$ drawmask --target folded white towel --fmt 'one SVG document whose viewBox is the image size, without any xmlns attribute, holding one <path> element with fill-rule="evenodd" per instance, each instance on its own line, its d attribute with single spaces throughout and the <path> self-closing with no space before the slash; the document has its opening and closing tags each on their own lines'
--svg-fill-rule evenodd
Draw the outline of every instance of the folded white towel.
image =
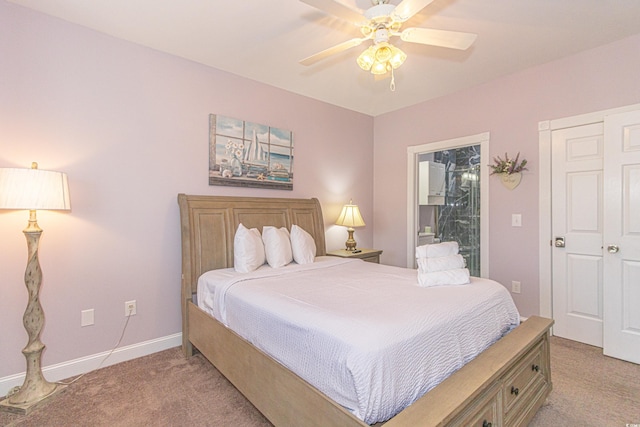
<svg viewBox="0 0 640 427">
<path fill-rule="evenodd" d="M 417 261 L 419 272 L 425 273 L 464 268 L 465 264 L 464 258 L 459 254 L 440 257 L 434 257 L 428 258 L 426 257 L 418 258 Z"/>
<path fill-rule="evenodd" d="M 426 273 L 418 272 L 418 282 L 419 286 L 426 287 L 446 285 L 461 285 L 470 283 L 470 276 L 468 268 L 460 268 L 462 269 L 457 269 Z"/>
<path fill-rule="evenodd" d="M 416 247 L 416 258 L 431 257 L 440 257 L 457 254 L 459 249 L 457 242 L 453 241 L 449 242 L 445 242 L 434 244 L 429 244 Z"/>
</svg>

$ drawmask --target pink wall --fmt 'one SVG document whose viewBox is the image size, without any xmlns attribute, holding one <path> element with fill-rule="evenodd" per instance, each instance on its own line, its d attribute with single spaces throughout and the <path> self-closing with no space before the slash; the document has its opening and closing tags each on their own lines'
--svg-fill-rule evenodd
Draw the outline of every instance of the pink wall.
<svg viewBox="0 0 640 427">
<path fill-rule="evenodd" d="M 42 337 L 46 345 L 45 366 L 105 351 L 116 342 L 124 321 L 124 300 L 137 299 L 139 312 L 131 321 L 123 346 L 179 332 L 180 247 L 176 193 L 264 196 L 318 197 L 323 204 L 329 250 L 343 246 L 345 229 L 330 225 L 350 196 L 359 204 L 368 227 L 355 231 L 359 245 L 384 249 L 383 262 L 403 266 L 406 258 L 406 146 L 491 131 L 491 155 L 521 152 L 531 163 L 520 187 L 509 193 L 494 179 L 490 179 L 490 277 L 505 283 L 520 279 L 523 293 L 514 297 L 523 315 L 538 313 L 538 122 L 640 102 L 639 36 L 512 75 L 475 88 L 374 119 L 125 42 L 0 1 L 0 55 L 2 62 L 0 85 L 0 167 L 27 167 L 36 160 L 43 169 L 63 170 L 69 174 L 73 210 L 69 213 L 40 212 L 38 218 L 44 231 L 40 253 L 44 279 L 42 300 L 48 320 Z M 293 130 L 296 159 L 294 192 L 207 186 L 208 116 L 212 112 Z M 0 378 L 24 371 L 24 359 L 20 352 L 27 340 L 21 321 L 27 297 L 23 279 L 27 248 L 21 231 L 26 225 L 27 213 L 4 211 L 0 213 L 0 325 Z M 80 328 L 80 310 L 95 308 L 95 326 Z M 512 212 L 523 214 L 523 227 L 517 230 L 509 225 Z"/>
<path fill-rule="evenodd" d="M 487 132 L 491 133 L 490 156 L 519 153 L 530 162 L 519 187 L 513 191 L 506 190 L 495 177 L 490 177 L 490 277 L 505 284 L 518 279 L 522 284 L 522 294 L 513 296 L 522 314 L 528 316 L 539 312 L 538 261 L 538 122 L 633 104 L 640 102 L 640 55 L 640 35 L 527 70 L 448 96 L 374 118 L 374 195 L 375 231 L 374 246 L 384 250 L 382 261 L 389 264 L 406 266 L 406 191 L 397 191 L 406 187 L 407 173 L 406 169 L 407 147 Z M 522 213 L 522 228 L 511 228 L 511 213 Z"/>
<path fill-rule="evenodd" d="M 103 35 L 2 1 L 0 5 L 0 167 L 28 167 L 37 160 L 41 168 L 65 171 L 69 175 L 72 209 L 70 213 L 39 212 L 39 223 L 43 230 L 40 258 L 44 276 L 41 298 L 47 318 L 42 340 L 47 346 L 43 361 L 45 366 L 109 350 L 116 343 L 125 320 L 124 301 L 137 299 L 137 315 L 130 321 L 123 346 L 181 332 L 179 294 L 181 261 L 177 193 L 279 197 L 318 197 L 323 205 L 329 250 L 344 246 L 346 230 L 332 225 L 342 205 L 353 196 L 369 225 L 356 231 L 356 238 L 363 248 L 373 244 L 373 118 L 332 106 Z M 293 130 L 295 149 L 295 179 L 293 192 L 208 186 L 208 116 L 211 112 Z M 26 244 L 22 231 L 27 224 L 28 212 L 0 211 L 0 326 L 0 378 L 25 371 L 21 350 L 28 340 L 21 322 L 27 299 L 23 278 L 26 261 Z M 80 310 L 95 308 L 95 326 L 80 328 Z"/>
</svg>

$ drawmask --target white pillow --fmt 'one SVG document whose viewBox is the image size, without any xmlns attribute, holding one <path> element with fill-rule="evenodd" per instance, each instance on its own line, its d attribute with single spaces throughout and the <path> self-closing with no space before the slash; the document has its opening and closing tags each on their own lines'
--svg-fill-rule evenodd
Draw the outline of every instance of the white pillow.
<svg viewBox="0 0 640 427">
<path fill-rule="evenodd" d="M 274 268 L 278 268 L 289 264 L 293 259 L 290 237 L 288 230 L 284 227 L 278 228 L 271 226 L 263 226 L 262 239 L 264 244 L 266 259 L 269 265 Z"/>
<path fill-rule="evenodd" d="M 234 238 L 234 269 L 238 272 L 244 273 L 254 271 L 265 263 L 265 251 L 263 242 L 260 233 L 256 228 L 248 229 L 240 222 Z"/>
<path fill-rule="evenodd" d="M 314 239 L 310 234 L 300 227 L 296 225 L 292 225 L 290 236 L 293 258 L 297 264 L 302 264 L 313 263 L 316 255 L 316 247 Z"/>
</svg>

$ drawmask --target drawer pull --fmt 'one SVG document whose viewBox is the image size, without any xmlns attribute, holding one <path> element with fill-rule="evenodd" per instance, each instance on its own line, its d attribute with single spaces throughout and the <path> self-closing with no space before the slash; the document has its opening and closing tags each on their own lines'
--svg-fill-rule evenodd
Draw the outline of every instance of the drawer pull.
<svg viewBox="0 0 640 427">
<path fill-rule="evenodd" d="M 519 389 L 514 386 L 512 386 L 511 389 L 511 394 L 515 394 L 513 395 L 518 396 L 519 393 Z"/>
<path fill-rule="evenodd" d="M 484 420 L 482 426 L 483 427 L 492 427 L 492 423 L 487 421 L 488 420 Z"/>
<path fill-rule="evenodd" d="M 540 369 L 539 365 L 533 364 L 532 367 L 532 371 L 539 372 L 540 370 Z"/>
</svg>

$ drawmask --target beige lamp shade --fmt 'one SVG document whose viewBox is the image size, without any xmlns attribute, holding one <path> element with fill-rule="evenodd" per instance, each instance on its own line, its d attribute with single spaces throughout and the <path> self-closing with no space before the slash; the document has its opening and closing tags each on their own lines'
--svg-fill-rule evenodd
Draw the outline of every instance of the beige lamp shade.
<svg viewBox="0 0 640 427">
<path fill-rule="evenodd" d="M 51 210 L 70 210 L 69 189 L 67 175 L 61 172 L 43 170 L 37 169 L 35 162 L 32 168 L 0 168 L 0 209 Z"/>
<path fill-rule="evenodd" d="M 356 227 L 365 226 L 365 223 L 362 217 L 358 207 L 359 206 L 349 203 L 351 204 L 344 205 L 340 214 L 336 221 L 336 225 L 351 227 Z"/>
</svg>

